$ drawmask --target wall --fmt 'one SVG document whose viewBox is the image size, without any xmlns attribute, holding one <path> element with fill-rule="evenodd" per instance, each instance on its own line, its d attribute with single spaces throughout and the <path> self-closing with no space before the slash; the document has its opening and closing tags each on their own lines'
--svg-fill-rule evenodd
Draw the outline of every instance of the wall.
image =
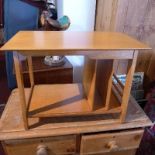
<svg viewBox="0 0 155 155">
<path fill-rule="evenodd" d="M 155 75 L 155 66 L 154 68 L 155 62 L 154 64 L 155 56 L 154 52 L 155 50 L 155 1 L 153 0 L 98 0 L 97 6 L 96 25 L 96 30 L 109 31 L 116 31 L 126 33 L 151 46 L 154 49 L 151 51 L 140 51 L 137 64 L 136 71 L 144 71 L 150 81 L 154 79 Z M 124 62 L 120 61 L 121 65 Z"/>
<path fill-rule="evenodd" d="M 76 0 L 78 1 L 72 0 L 59 0 L 57 1 L 58 9 L 58 16 L 60 17 L 64 15 L 70 16 L 69 17 L 71 21 L 71 25 L 69 29 L 69 30 L 84 31 L 92 31 L 94 30 L 95 14 L 96 4 L 96 0 Z"/>
<path fill-rule="evenodd" d="M 38 22 L 38 18 L 39 10 L 36 8 L 28 4 L 18 0 L 5 0 L 4 3 L 4 36 L 6 41 L 8 40 L 15 34 L 19 31 L 22 30 L 33 30 L 37 28 Z M 16 81 L 15 76 L 13 73 L 13 53 L 7 52 L 5 52 L 6 60 L 6 66 L 8 83 L 8 87 L 12 89 L 16 87 Z"/>
<path fill-rule="evenodd" d="M 71 21 L 71 25 L 68 31 L 92 31 L 94 30 L 95 20 L 95 14 L 96 4 L 96 0 L 76 0 L 78 1 L 72 0 L 58 0 L 57 3 L 58 12 L 58 16 L 59 18 L 65 15 L 69 16 L 69 17 Z M 84 57 L 82 56 L 69 56 L 67 57 L 72 64 L 74 68 L 74 82 L 80 82 L 82 81 L 81 77 L 82 77 L 83 66 L 84 62 Z"/>
</svg>

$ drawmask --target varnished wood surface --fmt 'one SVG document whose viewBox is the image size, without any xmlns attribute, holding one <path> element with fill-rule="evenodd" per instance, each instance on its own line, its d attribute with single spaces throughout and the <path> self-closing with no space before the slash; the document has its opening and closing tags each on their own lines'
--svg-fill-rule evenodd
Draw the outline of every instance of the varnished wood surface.
<svg viewBox="0 0 155 155">
<path fill-rule="evenodd" d="M 40 137 L 53 136 L 84 133 L 88 133 L 108 131 L 114 131 L 124 129 L 130 129 L 144 127 L 153 125 L 149 119 L 138 105 L 134 99 L 130 97 L 130 101 L 126 120 L 126 123 L 120 124 L 119 122 L 119 118 L 117 121 L 113 119 L 114 117 L 113 115 L 109 116 L 105 116 L 104 117 L 101 115 L 97 116 L 85 117 L 87 116 L 80 117 L 74 118 L 76 117 L 51 118 L 49 120 L 45 119 L 40 120 L 36 118 L 33 118 L 29 119 L 29 123 L 30 129 L 27 131 L 25 131 L 23 122 L 21 118 L 21 107 L 18 105 L 20 104 L 18 95 L 18 91 L 17 89 L 13 91 L 13 92 L 9 99 L 9 102 L 8 102 L 1 119 L 0 122 L 0 140 L 19 139 L 27 138 Z M 26 89 L 25 92 L 28 97 L 29 89 Z M 111 116 L 111 119 L 109 120 L 106 119 Z"/>
<path fill-rule="evenodd" d="M 93 112 L 90 106 L 89 101 L 84 94 L 84 90 L 83 89 L 82 84 L 55 84 L 53 85 L 35 85 L 33 91 L 32 96 L 29 107 L 29 111 L 28 113 L 29 117 L 48 117 L 61 116 L 88 115 L 110 113 L 120 113 L 121 109 L 117 103 L 118 102 L 116 97 L 114 98 L 113 98 L 112 102 L 116 103 L 108 112 L 103 105 L 96 107 Z M 101 100 L 103 99 L 99 98 L 94 101 L 93 102 L 94 106 L 99 104 L 96 102 L 100 102 L 99 100 L 103 101 Z"/>
<path fill-rule="evenodd" d="M 78 113 L 90 112 L 91 111 L 88 103 L 87 102 L 86 98 L 85 98 L 83 93 L 82 86 L 77 84 L 56 84 L 52 85 L 36 85 L 34 88 L 34 89 L 31 100 L 29 110 L 29 115 L 35 117 L 45 117 L 59 115 L 69 115 L 73 114 Z"/>
<path fill-rule="evenodd" d="M 134 57 L 132 61 L 131 59 L 128 63 L 128 72 L 127 72 L 125 84 L 123 92 L 122 101 L 122 106 L 121 104 L 122 109 L 121 122 L 124 122 L 126 118 L 126 115 L 128 106 L 128 102 L 130 95 L 130 93 L 132 85 L 133 78 L 135 70 L 137 60 L 138 52 L 139 51 L 135 51 L 134 53 Z"/>
<path fill-rule="evenodd" d="M 21 62 L 19 60 L 19 55 L 15 53 L 13 55 L 14 60 L 15 70 L 17 76 L 16 77 L 17 84 L 19 91 L 19 95 L 21 104 L 20 105 L 22 109 L 21 108 L 22 112 L 22 117 L 24 124 L 26 130 L 28 127 L 27 125 L 28 121 L 27 123 L 27 118 L 26 114 L 27 116 L 26 112 L 27 114 L 26 109 L 26 98 L 24 90 L 23 79 L 22 69 Z"/>
<path fill-rule="evenodd" d="M 134 149 L 138 148 L 144 131 L 143 129 L 139 130 L 127 131 L 122 132 L 98 134 L 86 135 L 82 136 L 81 147 L 81 155 L 93 154 L 102 153 L 114 152 L 128 150 Z"/>
<path fill-rule="evenodd" d="M 17 51 L 25 51 L 29 52 L 34 51 L 37 53 L 38 51 L 57 50 L 64 50 L 64 55 L 66 50 L 113 50 L 140 49 L 150 49 L 148 46 L 126 35 L 121 33 L 111 32 L 68 32 L 38 31 L 20 31 L 1 48 L 1 50 L 5 50 L 10 51 L 14 50 Z"/>
</svg>

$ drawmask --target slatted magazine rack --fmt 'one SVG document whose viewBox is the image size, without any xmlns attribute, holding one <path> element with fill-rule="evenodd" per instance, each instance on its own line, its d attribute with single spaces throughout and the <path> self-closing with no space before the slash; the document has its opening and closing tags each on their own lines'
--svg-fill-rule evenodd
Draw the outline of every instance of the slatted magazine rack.
<svg viewBox="0 0 155 155">
<path fill-rule="evenodd" d="M 25 129 L 29 129 L 28 122 L 29 118 L 35 117 L 39 118 L 62 117 L 66 116 L 71 117 L 90 115 L 104 115 L 107 119 L 112 119 L 118 122 L 122 123 L 125 121 L 132 82 L 132 80 L 135 69 L 138 52 L 138 50 L 146 50 L 150 48 L 144 44 L 124 34 L 119 33 L 97 32 L 60 32 L 26 31 L 19 32 L 1 48 L 1 50 L 14 51 L 14 59 L 17 82 L 22 112 L 22 118 L 24 123 Z M 83 77 L 83 83 L 59 84 L 35 85 L 33 73 L 32 56 L 45 56 L 48 55 L 84 55 L 85 59 Z M 22 69 L 19 54 L 26 56 L 28 64 L 31 87 L 28 97 L 25 96 L 25 89 L 23 83 Z M 118 60 L 128 60 L 127 74 L 125 85 L 122 84 L 115 73 L 115 67 Z"/>
</svg>

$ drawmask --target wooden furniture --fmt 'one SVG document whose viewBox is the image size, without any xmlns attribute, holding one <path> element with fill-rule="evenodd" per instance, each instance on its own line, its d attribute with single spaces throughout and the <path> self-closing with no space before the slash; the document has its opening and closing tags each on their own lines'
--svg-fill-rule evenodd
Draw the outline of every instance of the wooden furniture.
<svg viewBox="0 0 155 155">
<path fill-rule="evenodd" d="M 0 125 L 0 139 L 6 152 L 6 154 L 11 155 L 38 155 L 37 152 L 39 152 L 43 149 L 48 155 L 59 154 L 70 154 L 74 155 L 77 154 L 85 155 L 92 154 L 115 155 L 133 155 L 138 147 L 141 140 L 142 134 L 143 136 L 144 127 L 151 126 L 152 124 L 150 120 L 132 97 L 130 97 L 126 120 L 124 121 L 127 123 L 120 123 L 113 121 L 108 122 L 107 117 L 103 115 L 93 116 L 64 117 L 43 118 L 29 118 L 29 130 L 25 130 L 23 121 L 22 117 L 19 94 L 19 90 L 15 88 L 9 98 L 8 102 L 1 118 Z M 26 99 L 28 99 L 28 94 L 31 89 L 25 89 Z"/>
<path fill-rule="evenodd" d="M 150 49 L 148 46 L 126 35 L 119 33 L 97 32 L 51 32 L 27 31 L 18 33 L 0 49 L 14 52 L 14 57 L 16 76 L 18 89 L 13 91 L 1 120 L 0 138 L 3 142 L 5 148 L 9 155 L 20 154 L 24 154 L 23 150 L 27 148 L 31 148 L 29 154 L 40 154 L 40 152 L 46 154 L 74 154 L 93 154 L 100 153 L 119 152 L 125 150 L 129 150 L 129 154 L 133 153 L 138 146 L 143 132 L 142 127 L 150 126 L 151 122 L 139 108 L 132 97 L 130 99 L 130 91 L 138 53 L 138 50 L 143 50 Z M 85 63 L 82 83 L 42 85 L 35 85 L 33 73 L 32 56 L 40 56 L 43 55 L 85 55 Z M 125 86 L 120 82 L 115 73 L 115 62 L 117 59 L 128 60 L 127 76 Z M 21 63 L 19 59 L 19 53 L 27 57 L 31 87 L 26 89 L 23 84 L 23 79 Z M 92 145 L 93 141 L 96 141 L 94 148 Z M 134 129 L 131 131 L 123 131 L 124 130 Z M 132 105 L 128 108 L 130 102 Z M 55 136 L 54 140 L 50 139 Z M 17 104 L 12 108 L 13 104 Z M 65 135 L 68 137 L 60 137 Z M 112 133 L 106 133 L 107 131 Z"/>
<path fill-rule="evenodd" d="M 51 67 L 44 64 L 44 57 L 33 57 L 32 60 L 33 66 L 34 78 L 35 84 L 56 84 L 60 83 L 63 84 L 68 83 L 72 83 L 73 81 L 73 67 L 71 63 L 65 57 L 65 64 L 61 66 L 57 67 Z M 26 60 L 24 60 L 20 63 L 22 63 L 23 74 L 24 86 L 29 87 L 30 87 L 28 65 Z"/>
</svg>

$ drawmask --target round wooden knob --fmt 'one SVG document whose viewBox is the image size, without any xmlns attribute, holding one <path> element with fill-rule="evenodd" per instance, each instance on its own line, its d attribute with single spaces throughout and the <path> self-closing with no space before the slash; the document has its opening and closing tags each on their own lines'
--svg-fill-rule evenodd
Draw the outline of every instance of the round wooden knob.
<svg viewBox="0 0 155 155">
<path fill-rule="evenodd" d="M 111 141 L 107 144 L 107 148 L 108 148 L 113 151 L 115 151 L 119 149 L 119 148 L 115 141 Z"/>
<path fill-rule="evenodd" d="M 37 148 L 37 154 L 35 155 L 48 155 L 48 150 L 47 146 L 43 145 L 39 145 Z"/>
</svg>

